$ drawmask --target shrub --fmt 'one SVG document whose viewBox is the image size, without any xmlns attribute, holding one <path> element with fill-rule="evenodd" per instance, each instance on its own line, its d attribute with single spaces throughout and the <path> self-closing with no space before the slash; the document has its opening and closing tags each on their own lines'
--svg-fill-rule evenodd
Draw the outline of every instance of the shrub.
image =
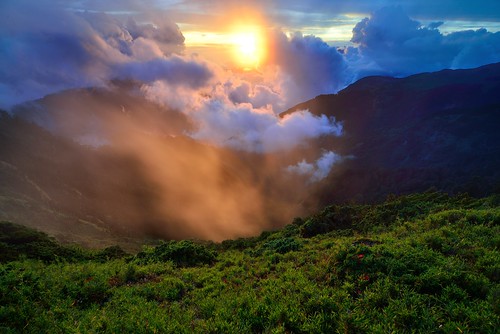
<svg viewBox="0 0 500 334">
<path fill-rule="evenodd" d="M 15 261 L 21 258 L 36 259 L 46 262 L 53 262 L 60 259 L 73 261 L 88 258 L 88 255 L 82 249 L 66 247 L 59 244 L 45 233 L 20 225 L 7 222 L 0 222 L 0 263 L 3 262 Z"/>
<path fill-rule="evenodd" d="M 320 213 L 308 218 L 300 227 L 300 235 L 307 238 L 320 234 L 327 233 L 334 230 L 351 229 L 356 221 L 358 221 L 361 214 L 365 207 L 360 205 L 346 206 L 333 205 L 325 209 Z"/>
<path fill-rule="evenodd" d="M 216 262 L 216 256 L 214 252 L 203 245 L 186 240 L 165 242 L 148 251 L 139 253 L 136 257 L 144 262 L 156 262 L 163 261 L 161 262 L 171 261 L 176 265 L 182 267 L 188 267 L 206 264 L 210 265 Z"/>
<path fill-rule="evenodd" d="M 288 237 L 284 237 L 286 238 L 283 238 L 271 240 L 267 242 L 263 245 L 263 249 L 265 250 L 269 250 L 277 253 L 284 254 L 291 251 L 295 251 L 299 250 L 302 246 L 303 245 L 294 238 Z"/>
<path fill-rule="evenodd" d="M 94 257 L 97 261 L 101 262 L 105 263 L 104 262 L 115 259 L 120 259 L 128 255 L 120 246 L 110 246 L 98 252 Z"/>
</svg>

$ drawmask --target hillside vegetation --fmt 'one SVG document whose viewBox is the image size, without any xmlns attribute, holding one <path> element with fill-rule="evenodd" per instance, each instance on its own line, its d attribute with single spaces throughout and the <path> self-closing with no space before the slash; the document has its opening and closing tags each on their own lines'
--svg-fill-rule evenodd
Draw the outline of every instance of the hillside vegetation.
<svg viewBox="0 0 500 334">
<path fill-rule="evenodd" d="M 477 199 L 465 195 L 452 197 L 435 191 L 401 197 L 391 197 L 380 205 L 334 205 L 310 217 L 298 218 L 280 231 L 263 232 L 260 236 L 214 243 L 184 240 L 164 242 L 155 247 L 146 247 L 136 255 L 128 255 L 115 246 L 98 252 L 60 246 L 44 234 L 8 223 L 0 224 L 0 332 L 6 333 L 353 333 L 495 333 L 500 327 L 500 196 Z"/>
</svg>

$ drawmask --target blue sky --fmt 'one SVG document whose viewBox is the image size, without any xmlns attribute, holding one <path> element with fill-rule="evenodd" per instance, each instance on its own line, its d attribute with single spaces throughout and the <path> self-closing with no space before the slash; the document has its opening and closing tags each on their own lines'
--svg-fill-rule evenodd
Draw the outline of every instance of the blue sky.
<svg viewBox="0 0 500 334">
<path fill-rule="evenodd" d="M 352 17 L 364 17 L 383 7 L 390 6 L 399 6 L 410 16 L 421 21 L 431 21 L 436 20 L 448 22 L 457 29 L 473 26 L 477 23 L 498 31 L 500 19 L 500 2 L 495 0 L 482 0 L 478 1 L 462 0 L 320 0 L 277 0 L 273 1 L 265 0 L 244 1 L 234 0 L 158 0 L 134 1 L 110 1 L 82 0 L 69 5 L 76 8 L 101 11 L 128 12 L 140 12 L 146 9 L 162 10 L 167 12 L 176 23 L 196 25 L 202 29 L 209 29 L 219 24 L 218 20 L 227 18 L 227 13 L 233 14 L 236 10 L 243 17 L 246 10 L 260 13 L 270 25 L 293 30 L 302 30 L 306 27 L 323 27 L 327 28 L 340 23 L 349 23 Z"/>
</svg>

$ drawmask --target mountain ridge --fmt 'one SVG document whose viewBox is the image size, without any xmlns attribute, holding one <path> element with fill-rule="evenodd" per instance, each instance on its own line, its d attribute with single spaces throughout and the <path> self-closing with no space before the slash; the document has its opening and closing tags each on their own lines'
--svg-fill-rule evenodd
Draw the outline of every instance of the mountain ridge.
<svg viewBox="0 0 500 334">
<path fill-rule="evenodd" d="M 318 190 L 323 198 L 322 205 L 332 200 L 342 200 L 355 198 L 359 200 L 380 200 L 389 193 L 401 193 L 424 190 L 431 187 L 450 192 L 471 191 L 477 195 L 484 195 L 498 188 L 500 177 L 498 171 L 500 167 L 500 136 L 497 128 L 500 123 L 500 98 L 497 93 L 500 89 L 500 63 L 467 70 L 444 70 L 439 72 L 419 74 L 404 78 L 370 77 L 362 79 L 336 94 L 322 95 L 293 107 L 281 114 L 281 118 L 299 110 L 307 110 L 316 115 L 324 114 L 344 124 L 344 135 L 336 139 L 324 138 L 316 141 L 315 145 L 354 158 L 348 159 L 331 174 L 327 183 L 334 185 L 344 183 L 339 191 Z M 476 187 L 484 190 L 475 190 L 464 185 L 473 181 L 476 177 Z M 346 184 L 346 179 L 351 179 L 353 183 L 363 183 L 356 189 Z M 413 180 L 411 185 L 406 182 Z"/>
</svg>

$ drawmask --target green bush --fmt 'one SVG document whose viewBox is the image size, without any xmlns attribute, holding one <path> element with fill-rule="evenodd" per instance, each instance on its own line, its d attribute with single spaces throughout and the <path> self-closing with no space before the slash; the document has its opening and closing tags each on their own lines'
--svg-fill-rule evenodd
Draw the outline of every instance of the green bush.
<svg viewBox="0 0 500 334">
<path fill-rule="evenodd" d="M 45 233 L 20 225 L 7 222 L 0 222 L 0 263 L 5 262 L 14 261 L 24 257 L 30 259 L 38 259 L 47 262 L 53 262 L 57 260 L 77 261 L 89 258 L 89 253 L 81 249 L 74 247 L 73 248 L 62 246 Z"/>
<path fill-rule="evenodd" d="M 319 234 L 324 234 L 336 230 L 351 229 L 359 218 L 366 206 L 343 206 L 335 205 L 326 208 L 319 214 L 314 215 L 305 220 L 305 222 L 300 225 L 300 233 L 302 237 L 309 238 Z"/>
<path fill-rule="evenodd" d="M 102 250 L 97 252 L 93 258 L 94 259 L 100 262 L 106 262 L 111 260 L 124 258 L 125 256 L 129 255 L 119 246 L 112 246 L 105 248 Z"/>
<path fill-rule="evenodd" d="M 188 240 L 183 240 L 181 241 L 175 241 L 165 242 L 157 246 L 150 250 L 139 253 L 136 257 L 143 262 L 164 262 L 171 261 L 176 265 L 180 267 L 188 267 L 201 265 L 205 264 L 210 265 L 216 262 L 216 253 L 205 246 Z"/>
<path fill-rule="evenodd" d="M 294 238 L 290 237 L 284 237 L 286 238 L 274 239 L 269 241 L 263 244 L 262 249 L 267 250 L 278 253 L 283 254 L 284 254 L 291 251 L 298 251 L 302 246 L 303 245 Z"/>
</svg>

